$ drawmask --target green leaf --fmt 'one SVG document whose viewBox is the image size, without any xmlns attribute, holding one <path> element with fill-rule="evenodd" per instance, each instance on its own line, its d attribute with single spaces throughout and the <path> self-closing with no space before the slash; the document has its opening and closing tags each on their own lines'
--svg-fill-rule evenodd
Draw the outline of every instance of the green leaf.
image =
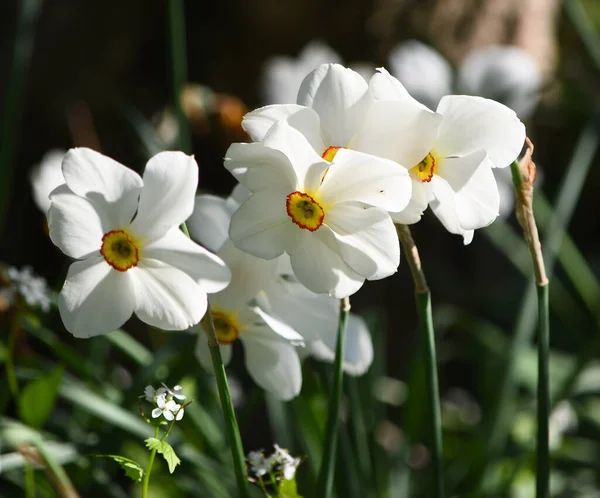
<svg viewBox="0 0 600 498">
<path fill-rule="evenodd" d="M 146 445 L 150 450 L 154 450 L 158 453 L 163 455 L 163 457 L 167 463 L 169 468 L 170 473 L 173 473 L 177 465 L 178 465 L 182 462 L 177 456 L 174 450 L 168 442 L 152 437 L 145 440 Z"/>
<path fill-rule="evenodd" d="M 56 401 L 61 384 L 63 372 L 63 367 L 59 366 L 49 374 L 29 382 L 24 388 L 18 400 L 19 410 L 21 420 L 33 428 L 42 428 L 51 413 Z"/>
<path fill-rule="evenodd" d="M 282 480 L 280 485 L 279 492 L 281 498 L 303 498 L 297 491 L 297 487 L 295 478 L 290 480 Z"/>
<path fill-rule="evenodd" d="M 97 457 L 102 457 L 109 458 L 113 460 L 118 463 L 125 472 L 126 476 L 137 482 L 141 482 L 144 472 L 141 466 L 136 462 L 128 458 L 119 455 L 103 454 L 93 455 Z"/>
</svg>

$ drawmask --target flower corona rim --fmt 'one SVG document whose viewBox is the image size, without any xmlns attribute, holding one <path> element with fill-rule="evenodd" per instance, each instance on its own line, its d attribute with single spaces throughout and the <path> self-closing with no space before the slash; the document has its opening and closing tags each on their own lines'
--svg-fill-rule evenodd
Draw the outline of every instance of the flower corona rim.
<svg viewBox="0 0 600 498">
<path fill-rule="evenodd" d="M 286 200 L 286 210 L 293 223 L 301 228 L 313 232 L 319 229 L 323 224 L 325 217 L 325 212 L 323 208 L 313 197 L 306 193 L 296 191 L 287 195 Z"/>
<path fill-rule="evenodd" d="M 122 230 L 113 230 L 103 235 L 100 251 L 106 262 L 117 271 L 124 272 L 138 265 L 140 258 L 140 253 L 138 245 L 126 231 Z"/>
</svg>

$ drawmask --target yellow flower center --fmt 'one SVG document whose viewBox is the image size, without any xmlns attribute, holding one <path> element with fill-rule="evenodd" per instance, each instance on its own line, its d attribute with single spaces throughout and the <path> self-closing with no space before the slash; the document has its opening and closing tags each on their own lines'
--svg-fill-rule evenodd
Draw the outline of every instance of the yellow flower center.
<svg viewBox="0 0 600 498">
<path fill-rule="evenodd" d="M 322 158 L 329 162 L 333 161 L 333 160 L 339 149 L 344 148 L 340 146 L 331 146 L 326 149 L 322 155 Z"/>
<path fill-rule="evenodd" d="M 323 223 L 325 215 L 324 210 L 320 204 L 308 194 L 296 191 L 291 193 L 287 197 L 286 206 L 287 212 L 293 222 L 301 228 L 311 231 L 317 230 Z"/>
<path fill-rule="evenodd" d="M 419 178 L 423 182 L 430 182 L 435 172 L 436 164 L 436 157 L 433 152 L 430 152 L 424 159 L 411 169 Z"/>
<path fill-rule="evenodd" d="M 217 337 L 219 344 L 230 344 L 237 340 L 241 328 L 236 318 L 232 314 L 212 309 L 211 314 L 215 328 Z"/>
<path fill-rule="evenodd" d="M 115 230 L 105 234 L 102 239 L 102 245 L 100 251 L 107 263 L 117 270 L 124 272 L 138 264 L 140 257 L 139 247 L 130 235 L 126 232 L 122 230 Z"/>
</svg>

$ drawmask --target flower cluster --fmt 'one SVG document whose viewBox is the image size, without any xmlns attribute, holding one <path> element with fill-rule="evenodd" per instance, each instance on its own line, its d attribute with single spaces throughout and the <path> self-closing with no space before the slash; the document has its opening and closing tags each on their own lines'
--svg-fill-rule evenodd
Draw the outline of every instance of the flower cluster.
<svg viewBox="0 0 600 498">
<path fill-rule="evenodd" d="M 288 450 L 282 448 L 276 444 L 273 444 L 275 451 L 267 457 L 262 450 L 250 452 L 247 457 L 247 461 L 251 471 L 256 477 L 260 478 L 265 475 L 272 473 L 278 477 L 287 480 L 294 479 L 296 471 L 302 460 L 302 458 L 292 457 Z"/>
<path fill-rule="evenodd" d="M 2 301 L 0 308 L 5 308 L 10 306 L 15 302 L 15 298 L 19 295 L 24 299 L 28 306 L 34 307 L 38 307 L 45 312 L 49 311 L 51 303 L 51 292 L 45 279 L 35 274 L 33 270 L 30 266 L 25 266 L 20 270 L 14 267 L 9 267 L 6 271 L 5 278 L 1 279 L 7 283 L 0 291 L 0 297 Z"/>
<path fill-rule="evenodd" d="M 187 398 L 182 392 L 182 387 L 178 385 L 171 389 L 163 384 L 163 386 L 156 389 L 150 385 L 145 387 L 143 396 L 147 401 L 156 405 L 151 414 L 153 418 L 158 418 L 162 416 L 168 421 L 178 421 L 182 419 L 184 414 L 184 407 L 176 402 L 175 399 L 182 401 Z"/>
</svg>

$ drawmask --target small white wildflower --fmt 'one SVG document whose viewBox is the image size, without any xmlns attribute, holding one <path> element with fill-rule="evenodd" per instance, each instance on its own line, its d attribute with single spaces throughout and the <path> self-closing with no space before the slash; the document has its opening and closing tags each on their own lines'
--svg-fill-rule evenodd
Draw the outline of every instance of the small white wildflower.
<svg viewBox="0 0 600 498">
<path fill-rule="evenodd" d="M 266 474 L 271 471 L 274 463 L 271 459 L 271 457 L 265 458 L 263 451 L 259 450 L 260 451 L 253 451 L 249 452 L 247 457 L 247 461 L 253 474 L 255 474 L 258 478 Z"/>
<path fill-rule="evenodd" d="M 144 396 L 147 401 L 151 403 L 156 403 L 157 397 L 162 395 L 166 393 L 166 389 L 162 387 L 159 388 L 155 390 L 152 385 L 149 385 L 145 387 L 144 392 Z"/>
<path fill-rule="evenodd" d="M 273 459 L 274 463 L 280 465 L 282 474 L 284 479 L 289 480 L 293 479 L 295 475 L 297 468 L 301 462 L 301 458 L 295 458 L 291 456 L 288 450 L 280 447 L 276 444 L 274 444 L 275 452 L 268 458 Z"/>
<path fill-rule="evenodd" d="M 158 389 L 164 389 L 168 394 L 168 395 L 179 400 L 185 400 L 186 396 L 182 393 L 183 388 L 179 385 L 174 386 L 171 390 L 166 384 L 162 383 L 163 387 Z"/>
<path fill-rule="evenodd" d="M 24 298 L 26 303 L 30 306 L 39 306 L 45 312 L 49 311 L 51 302 L 50 293 L 47 283 L 44 278 L 35 274 L 31 266 L 26 266 L 19 270 L 14 267 L 9 267 L 6 274 L 14 285 L 14 289 Z"/>
<path fill-rule="evenodd" d="M 166 394 L 160 394 L 156 399 L 157 408 L 154 408 L 152 412 L 152 418 L 159 418 L 162 414 L 167 421 L 172 421 L 174 418 L 174 413 L 178 412 L 180 405 L 178 405 L 172 400 L 166 401 Z M 181 416 L 177 419 L 180 420 Z"/>
</svg>

